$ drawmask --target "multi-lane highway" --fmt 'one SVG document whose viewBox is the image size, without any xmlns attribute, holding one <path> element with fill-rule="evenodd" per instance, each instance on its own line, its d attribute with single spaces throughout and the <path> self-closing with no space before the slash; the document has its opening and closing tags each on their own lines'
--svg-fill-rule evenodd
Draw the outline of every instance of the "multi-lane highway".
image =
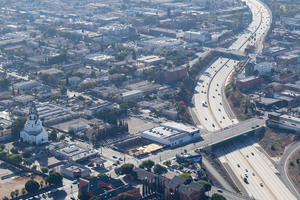
<svg viewBox="0 0 300 200">
<path fill-rule="evenodd" d="M 196 109 L 196 113 L 198 120 L 201 124 L 202 127 L 210 131 L 215 131 L 229 126 L 239 121 L 234 116 L 229 114 L 227 109 L 228 107 L 227 102 L 223 96 L 226 79 L 230 74 L 239 61 L 220 57 L 210 66 L 207 69 L 200 77 L 195 90 L 193 101 Z M 254 0 L 246 0 L 245 2 L 251 10 L 253 18 L 252 22 L 244 32 L 237 36 L 237 40 L 228 48 L 231 49 L 242 51 L 249 45 L 254 45 L 258 44 L 257 47 L 258 51 L 261 51 L 261 44 L 265 35 L 269 28 L 271 20 L 269 11 L 260 1 Z"/>
<path fill-rule="evenodd" d="M 226 163 L 234 174 L 231 175 L 238 177 L 240 182 L 244 187 L 249 196 L 258 199 L 296 199 L 293 195 L 277 176 L 274 172 L 278 172 L 274 167 L 257 149 L 254 144 L 248 144 L 244 146 L 237 144 L 232 147 L 227 145 L 221 151 L 220 159 L 222 163 Z M 238 122 L 234 115 L 229 112 L 232 112 L 225 109 L 229 107 L 225 98 L 222 94 L 224 94 L 224 90 L 227 79 L 239 61 L 220 57 L 210 66 L 206 70 L 200 77 L 196 87 L 193 102 L 195 106 L 197 118 L 203 128 L 216 133 L 217 130 L 229 127 Z M 270 26 L 271 20 L 271 13 L 264 4 L 257 0 L 244 0 L 251 10 L 253 19 L 251 23 L 243 33 L 237 36 L 237 40 L 228 48 L 240 51 L 244 51 L 248 45 L 252 45 L 256 47 L 256 53 L 260 53 L 262 49 L 263 40 Z M 244 176 L 248 176 L 248 184 L 243 182 Z"/>
<path fill-rule="evenodd" d="M 254 144 L 250 141 L 224 145 L 217 153 L 220 157 L 220 160 L 223 164 L 226 163 L 230 166 L 234 174 L 238 179 L 240 183 L 246 190 L 250 197 L 263 200 L 266 199 L 283 200 L 287 199 L 291 200 L 296 199 L 293 195 L 276 174 L 278 172 L 272 164 L 264 154 L 258 150 Z M 247 177 L 247 183 L 243 182 L 243 177 Z"/>
</svg>

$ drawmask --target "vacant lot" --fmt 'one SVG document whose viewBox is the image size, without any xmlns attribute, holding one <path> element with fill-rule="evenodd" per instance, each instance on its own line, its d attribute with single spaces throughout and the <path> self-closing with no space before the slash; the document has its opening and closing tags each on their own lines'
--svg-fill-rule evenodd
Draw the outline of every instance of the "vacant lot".
<svg viewBox="0 0 300 200">
<path fill-rule="evenodd" d="M 288 131 L 277 129 L 271 129 L 267 127 L 265 133 L 261 135 L 261 137 L 259 143 L 271 157 L 280 157 L 283 153 L 285 149 L 285 147 L 296 139 L 297 135 L 295 134 L 289 133 Z"/>
<path fill-rule="evenodd" d="M 19 191 L 19 195 L 22 195 L 22 187 L 23 189 L 25 187 L 25 183 L 33 177 L 30 176 L 28 177 L 24 177 L 16 176 L 11 178 L 3 180 L 0 181 L 0 199 L 3 199 L 4 196 L 11 198 L 10 194 L 11 192 L 16 190 L 17 188 Z M 42 177 L 38 176 L 34 176 L 33 179 L 40 183 L 41 180 L 43 180 Z"/>
</svg>

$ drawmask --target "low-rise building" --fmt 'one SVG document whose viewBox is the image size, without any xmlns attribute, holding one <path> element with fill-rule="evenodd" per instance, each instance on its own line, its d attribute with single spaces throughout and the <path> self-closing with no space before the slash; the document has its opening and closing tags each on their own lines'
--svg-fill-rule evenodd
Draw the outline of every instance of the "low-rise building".
<svg viewBox="0 0 300 200">
<path fill-rule="evenodd" d="M 183 124 L 172 122 L 168 122 L 170 123 L 165 123 L 160 126 L 155 127 L 144 131 L 140 134 L 141 136 L 142 137 L 156 142 L 162 144 L 167 145 L 172 147 L 182 145 L 189 142 L 196 140 L 200 138 L 200 131 L 199 129 L 192 126 L 188 126 Z"/>
<path fill-rule="evenodd" d="M 12 137 L 11 133 L 11 129 L 3 129 L 5 130 L 0 130 L 0 141 L 3 142 L 11 139 Z"/>
<path fill-rule="evenodd" d="M 87 128 L 88 125 L 87 124 L 83 122 L 78 122 L 80 123 L 77 123 L 69 125 L 68 130 L 68 131 L 72 130 L 76 133 L 77 132 L 79 132 Z"/>
<path fill-rule="evenodd" d="M 133 199 L 139 199 L 142 197 L 140 193 L 140 188 L 136 187 L 136 188 L 131 186 L 130 184 L 126 185 L 119 179 L 115 179 L 106 175 L 102 175 L 92 180 L 80 179 L 79 184 L 79 192 L 85 192 L 89 193 L 91 197 L 99 197 L 99 198 L 104 200 L 108 199 L 113 200 L 121 200 L 123 199 L 122 194 L 127 193 L 133 196 Z"/>
<path fill-rule="evenodd" d="M 165 72 L 165 79 L 166 83 L 171 83 L 179 80 L 187 76 L 187 67 L 180 67 L 176 68 L 170 69 Z"/>
<path fill-rule="evenodd" d="M 81 178 L 85 178 L 90 176 L 90 169 L 82 165 L 70 163 L 65 165 L 64 165 L 60 167 L 60 171 L 62 175 L 68 178 L 74 179 Z"/>
<path fill-rule="evenodd" d="M 103 110 L 110 110 L 114 109 L 114 104 L 108 101 L 104 101 L 105 100 L 101 101 L 98 101 L 98 103 L 89 107 L 85 108 L 84 110 L 84 114 L 90 117 L 94 116 L 94 115 Z"/>
<path fill-rule="evenodd" d="M 107 62 L 111 62 L 115 60 L 114 56 L 106 55 L 98 53 L 94 53 L 96 54 L 89 54 L 84 58 L 86 62 L 94 64 L 104 63 Z"/>
<path fill-rule="evenodd" d="M 30 90 L 41 85 L 41 82 L 40 81 L 32 80 L 30 81 L 26 81 L 18 83 L 13 84 L 13 88 L 16 90 Z"/>
<path fill-rule="evenodd" d="M 272 63 L 270 62 L 263 62 L 258 64 L 257 63 L 254 67 L 254 70 L 257 70 L 259 75 L 261 74 L 270 73 L 273 67 Z"/>
<path fill-rule="evenodd" d="M 263 83 L 263 79 L 261 77 L 257 77 L 251 76 L 249 77 L 237 80 L 237 82 L 236 83 L 239 88 L 244 89 L 250 89 L 259 84 L 262 84 Z"/>
<path fill-rule="evenodd" d="M 86 160 L 100 156 L 98 155 L 100 154 L 96 151 L 92 149 L 78 145 L 79 144 L 73 144 L 61 143 L 59 144 L 51 143 L 49 149 L 50 152 L 55 156 L 60 159 L 66 160 L 73 163 L 79 161 Z"/>
<path fill-rule="evenodd" d="M 146 66 L 156 65 L 160 64 L 165 61 L 165 57 L 155 56 L 157 55 L 152 55 L 150 56 L 145 56 L 137 59 L 137 61 L 141 62 L 146 64 Z"/>
<path fill-rule="evenodd" d="M 132 91 L 125 92 L 120 94 L 119 98 L 122 102 L 126 102 L 128 100 L 134 100 L 136 101 L 142 99 L 143 95 L 143 92 L 139 90 L 130 90 Z"/>
<path fill-rule="evenodd" d="M 211 40 L 211 38 L 212 38 L 210 33 L 206 31 L 201 31 L 197 32 L 191 31 L 186 31 L 184 34 L 184 39 L 189 41 L 193 41 L 204 42 Z"/>
</svg>

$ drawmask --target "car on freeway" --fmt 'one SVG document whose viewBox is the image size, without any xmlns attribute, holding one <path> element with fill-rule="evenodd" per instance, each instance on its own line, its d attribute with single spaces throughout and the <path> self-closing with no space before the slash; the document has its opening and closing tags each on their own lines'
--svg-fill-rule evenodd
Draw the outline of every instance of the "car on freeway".
<svg viewBox="0 0 300 200">
<path fill-rule="evenodd" d="M 255 176 L 255 174 L 256 173 L 252 172 L 252 175 Z"/>
<path fill-rule="evenodd" d="M 220 193 L 222 193 L 224 192 L 220 189 L 216 190 Z"/>
<path fill-rule="evenodd" d="M 248 169 L 245 169 L 246 172 L 248 172 Z"/>
<path fill-rule="evenodd" d="M 263 187 L 263 185 L 264 184 L 260 183 L 260 186 Z"/>
<path fill-rule="evenodd" d="M 241 167 L 239 166 L 241 165 L 237 164 L 238 167 Z"/>
<path fill-rule="evenodd" d="M 115 156 L 112 156 L 112 158 L 117 159 L 117 156 L 113 155 Z"/>
<path fill-rule="evenodd" d="M 216 125 L 212 124 L 213 127 L 216 127 L 214 126 Z"/>
<path fill-rule="evenodd" d="M 254 156 L 254 153 L 252 151 L 251 154 L 252 155 Z"/>
<path fill-rule="evenodd" d="M 111 165 L 118 166 L 118 164 L 116 163 L 114 163 Z"/>
<path fill-rule="evenodd" d="M 77 184 L 77 180 L 75 180 L 71 183 L 73 184 Z"/>
<path fill-rule="evenodd" d="M 250 158 L 248 157 L 250 156 L 246 155 L 247 158 Z"/>
<path fill-rule="evenodd" d="M 248 178 L 248 176 L 249 175 L 245 174 L 245 177 Z"/>
</svg>

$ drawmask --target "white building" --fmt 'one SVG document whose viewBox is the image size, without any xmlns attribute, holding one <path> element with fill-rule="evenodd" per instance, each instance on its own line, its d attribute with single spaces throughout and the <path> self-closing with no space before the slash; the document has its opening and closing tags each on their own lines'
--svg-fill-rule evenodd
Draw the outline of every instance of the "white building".
<svg viewBox="0 0 300 200">
<path fill-rule="evenodd" d="M 183 124 L 176 123 L 171 122 L 173 123 L 165 123 L 160 125 L 162 126 L 155 127 L 144 131 L 139 135 L 144 138 L 154 141 L 161 144 L 167 145 L 172 147 L 175 146 L 182 145 L 189 142 L 194 141 L 200 138 L 199 129 L 191 126 L 187 126 Z"/>
<path fill-rule="evenodd" d="M 47 132 L 42 125 L 42 123 L 40 119 L 34 103 L 33 103 L 31 107 L 30 108 L 26 123 L 25 124 L 24 129 L 20 132 L 20 136 L 22 140 L 22 141 L 26 142 L 30 144 L 41 144 L 47 142 L 48 142 L 48 134 Z"/>
<path fill-rule="evenodd" d="M 205 42 L 211 40 L 211 34 L 209 34 L 209 33 L 205 31 L 197 32 L 190 31 L 186 31 L 184 34 L 184 39 L 187 40 L 192 41 L 196 41 Z"/>
<path fill-rule="evenodd" d="M 272 63 L 270 62 L 264 62 L 260 63 L 254 66 L 254 70 L 257 70 L 259 75 L 262 74 L 266 73 L 270 73 L 273 67 Z"/>
</svg>

